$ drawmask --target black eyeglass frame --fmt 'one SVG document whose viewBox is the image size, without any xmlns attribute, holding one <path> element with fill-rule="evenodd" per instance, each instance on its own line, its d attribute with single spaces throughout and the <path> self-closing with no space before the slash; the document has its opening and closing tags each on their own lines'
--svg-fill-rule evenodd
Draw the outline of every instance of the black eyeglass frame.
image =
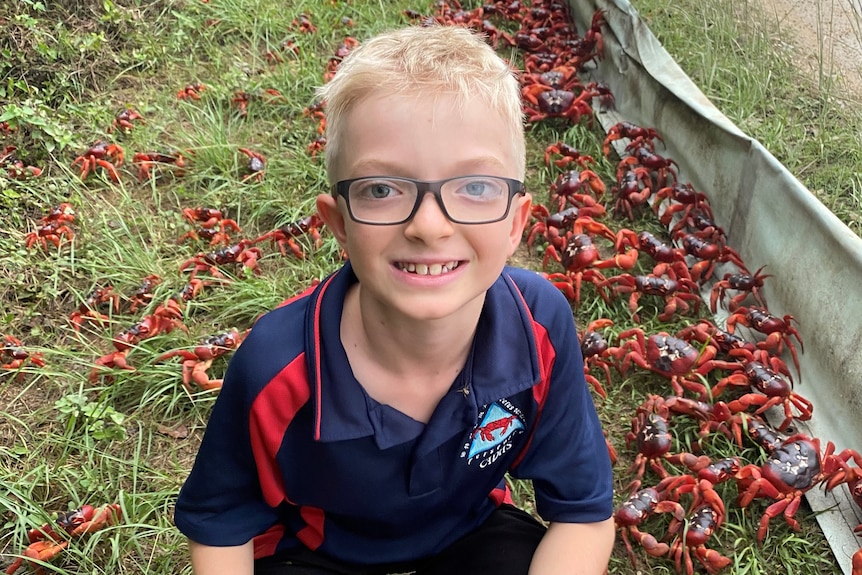
<svg viewBox="0 0 862 575">
<path fill-rule="evenodd" d="M 336 195 L 344 198 L 350 218 L 355 222 L 367 225 L 399 225 L 410 221 L 415 215 L 426 194 L 431 192 L 443 214 L 453 223 L 465 225 L 476 225 L 494 223 L 504 220 L 508 215 L 511 208 L 512 199 L 517 195 L 526 195 L 526 186 L 522 181 L 510 178 L 480 174 L 469 174 L 467 175 L 433 181 L 418 180 L 404 177 L 382 176 L 370 176 L 338 181 L 333 187 Z M 357 181 L 376 179 L 412 182 L 417 187 L 417 195 L 413 207 L 408 215 L 402 220 L 393 222 L 378 222 L 361 219 L 355 216 L 350 205 L 349 192 L 350 186 Z M 442 187 L 446 182 L 466 178 L 491 178 L 504 181 L 507 185 L 509 192 L 505 211 L 500 217 L 479 221 L 464 221 L 453 218 L 446 209 L 441 193 Z"/>
</svg>

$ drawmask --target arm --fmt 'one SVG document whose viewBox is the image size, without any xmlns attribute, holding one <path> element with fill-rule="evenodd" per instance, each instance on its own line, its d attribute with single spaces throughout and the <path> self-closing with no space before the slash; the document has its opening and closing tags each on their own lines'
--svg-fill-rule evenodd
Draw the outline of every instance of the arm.
<svg viewBox="0 0 862 575">
<path fill-rule="evenodd" d="M 221 547 L 208 546 L 189 540 L 189 546 L 194 575 L 252 575 L 254 570 L 253 553 L 253 541 L 239 546 Z"/>
<path fill-rule="evenodd" d="M 604 521 L 595 523 L 558 523 L 552 522 L 534 554 L 529 571 L 529 575 L 600 575 L 607 572 L 608 563 L 614 542 L 615 532 L 613 517 Z"/>
</svg>

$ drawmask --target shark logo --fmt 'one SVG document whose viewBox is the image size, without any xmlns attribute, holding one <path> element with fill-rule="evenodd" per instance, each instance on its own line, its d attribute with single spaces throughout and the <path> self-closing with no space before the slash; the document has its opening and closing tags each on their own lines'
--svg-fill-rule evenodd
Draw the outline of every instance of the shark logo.
<svg viewBox="0 0 862 575">
<path fill-rule="evenodd" d="M 494 403 L 487 410 L 479 425 L 474 429 L 472 433 L 468 456 L 471 459 L 478 454 L 490 451 L 504 443 L 509 444 L 508 439 L 516 432 L 523 431 L 525 426 L 519 417 L 498 403 Z"/>
</svg>

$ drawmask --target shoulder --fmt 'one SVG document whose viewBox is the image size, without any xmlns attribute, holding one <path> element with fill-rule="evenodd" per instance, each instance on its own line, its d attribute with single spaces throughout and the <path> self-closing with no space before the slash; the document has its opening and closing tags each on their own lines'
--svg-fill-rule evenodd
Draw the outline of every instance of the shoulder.
<svg viewBox="0 0 862 575">
<path fill-rule="evenodd" d="M 524 305 L 534 320 L 546 326 L 556 325 L 560 322 L 573 323 L 573 314 L 571 305 L 564 295 L 544 277 L 536 271 L 507 266 L 502 273 L 502 277 L 520 297 Z"/>
<path fill-rule="evenodd" d="M 302 360 L 307 350 L 308 311 L 312 301 L 313 290 L 309 290 L 288 300 L 277 308 L 263 314 L 257 319 L 248 335 L 232 357 L 226 377 L 225 385 L 241 385 L 252 397 L 258 394 L 288 366 Z"/>
</svg>

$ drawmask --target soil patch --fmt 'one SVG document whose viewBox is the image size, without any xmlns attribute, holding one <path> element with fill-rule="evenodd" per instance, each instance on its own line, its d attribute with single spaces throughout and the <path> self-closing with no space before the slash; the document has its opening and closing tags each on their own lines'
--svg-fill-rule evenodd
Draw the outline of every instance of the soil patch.
<svg viewBox="0 0 862 575">
<path fill-rule="evenodd" d="M 767 22 L 771 23 L 795 54 L 800 72 L 818 85 L 822 79 L 833 78 L 847 93 L 847 99 L 858 102 L 862 101 L 862 8 L 857 0 L 757 0 Z"/>
</svg>

